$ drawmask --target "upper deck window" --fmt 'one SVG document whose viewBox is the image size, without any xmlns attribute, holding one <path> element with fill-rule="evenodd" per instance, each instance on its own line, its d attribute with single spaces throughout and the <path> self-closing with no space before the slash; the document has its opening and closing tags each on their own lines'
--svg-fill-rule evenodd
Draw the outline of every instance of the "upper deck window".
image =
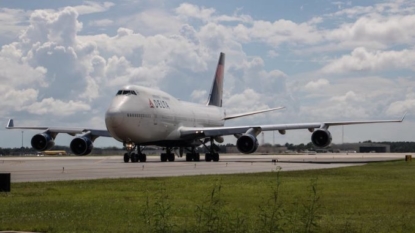
<svg viewBox="0 0 415 233">
<path fill-rule="evenodd" d="M 116 95 L 118 96 L 119 95 L 137 95 L 137 93 L 133 90 L 119 90 Z"/>
</svg>

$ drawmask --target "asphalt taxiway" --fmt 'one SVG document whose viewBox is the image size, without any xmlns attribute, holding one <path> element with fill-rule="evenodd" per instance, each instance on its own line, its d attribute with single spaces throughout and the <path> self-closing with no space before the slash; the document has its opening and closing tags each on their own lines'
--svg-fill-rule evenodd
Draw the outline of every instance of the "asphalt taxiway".
<svg viewBox="0 0 415 233">
<path fill-rule="evenodd" d="M 124 163 L 122 156 L 91 156 L 79 157 L 75 156 L 61 157 L 0 157 L 0 173 L 11 173 L 11 182 L 27 182 L 94 179 L 109 178 L 125 178 L 158 177 L 212 174 L 251 173 L 260 172 L 301 170 L 335 168 L 340 167 L 361 165 L 372 162 L 404 159 L 405 154 L 385 153 L 380 154 L 375 153 L 363 154 L 354 153 L 348 154 L 338 154 L 294 155 L 260 155 L 252 154 L 248 155 L 226 154 L 221 154 L 220 162 L 186 162 L 184 158 L 176 158 L 176 162 L 160 162 L 159 156 L 147 156 L 147 163 Z M 201 160 L 205 157 L 201 156 Z"/>
</svg>

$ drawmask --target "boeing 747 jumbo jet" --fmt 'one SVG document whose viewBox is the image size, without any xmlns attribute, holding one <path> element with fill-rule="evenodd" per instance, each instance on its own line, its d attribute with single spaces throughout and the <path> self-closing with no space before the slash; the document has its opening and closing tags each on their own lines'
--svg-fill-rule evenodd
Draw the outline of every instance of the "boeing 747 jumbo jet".
<svg viewBox="0 0 415 233">
<path fill-rule="evenodd" d="M 311 141 L 317 147 L 328 147 L 333 139 L 328 129 L 331 126 L 376 123 L 402 122 L 404 117 L 398 120 L 357 121 L 333 122 L 303 123 L 263 125 L 237 126 L 224 127 L 225 121 L 235 118 L 242 117 L 282 109 L 281 107 L 245 113 L 228 115 L 222 107 L 223 79 L 224 75 L 225 53 L 221 53 L 208 100 L 206 105 L 191 103 L 179 100 L 162 91 L 140 86 L 129 85 L 125 86 L 117 92 L 105 115 L 106 129 L 75 128 L 59 127 L 48 127 L 14 126 L 13 119 L 9 119 L 6 129 L 20 129 L 43 130 L 43 132 L 33 136 L 31 143 L 32 147 L 39 151 L 48 150 L 54 146 L 54 140 L 59 133 L 66 133 L 75 137 L 70 144 L 71 151 L 77 155 L 89 155 L 93 148 L 93 142 L 99 137 L 112 137 L 123 143 L 127 151 L 124 155 L 124 162 L 146 162 L 146 154 L 142 153 L 142 149 L 146 146 L 153 145 L 165 148 L 166 153 L 162 153 L 160 157 L 161 161 L 175 161 L 174 149 L 179 148 L 179 157 L 186 150 L 186 161 L 200 161 L 200 154 L 196 152 L 196 148 L 203 145 L 210 151 L 205 154 L 205 161 L 219 161 L 218 148 L 214 142 L 223 143 L 223 136 L 233 135 L 237 138 L 236 145 L 239 151 L 247 154 L 255 152 L 258 147 L 257 135 L 264 131 L 277 131 L 282 134 L 286 134 L 286 130 L 305 129 L 311 132 Z"/>
</svg>

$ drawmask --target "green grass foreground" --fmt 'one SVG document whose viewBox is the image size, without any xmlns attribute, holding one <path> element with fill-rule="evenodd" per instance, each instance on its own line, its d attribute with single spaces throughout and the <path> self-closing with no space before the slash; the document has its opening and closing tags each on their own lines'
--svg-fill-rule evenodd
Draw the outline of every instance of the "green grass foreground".
<svg viewBox="0 0 415 233">
<path fill-rule="evenodd" d="M 193 176 L 189 177 L 118 179 L 82 181 L 27 183 L 12 183 L 12 193 L 0 193 L 0 230 L 11 230 L 53 232 L 415 232 L 415 162 L 396 161 L 353 167 L 308 171 L 259 173 L 253 174 Z"/>
</svg>

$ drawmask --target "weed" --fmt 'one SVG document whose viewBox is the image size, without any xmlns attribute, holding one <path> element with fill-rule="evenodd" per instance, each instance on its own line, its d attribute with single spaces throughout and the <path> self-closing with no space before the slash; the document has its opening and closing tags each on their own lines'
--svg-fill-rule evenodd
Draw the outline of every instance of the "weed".
<svg viewBox="0 0 415 233">
<path fill-rule="evenodd" d="M 304 212 L 303 210 L 304 215 L 303 220 L 304 228 L 304 232 L 306 233 L 310 233 L 314 231 L 312 230 L 318 228 L 317 221 L 320 217 L 318 214 L 318 210 L 320 209 L 321 205 L 319 204 L 320 198 L 317 193 L 317 178 L 311 180 L 311 186 L 310 184 L 311 190 L 310 195 L 308 201 L 304 206 Z"/>
<path fill-rule="evenodd" d="M 153 214 L 148 191 L 146 191 L 146 195 L 144 204 L 141 207 L 141 218 L 143 222 L 146 227 L 146 229 L 151 228 L 152 224 Z"/>
<path fill-rule="evenodd" d="M 238 210 L 234 211 L 233 210 L 234 215 L 230 217 L 227 232 L 241 233 L 248 232 L 249 232 L 248 225 L 248 219 L 246 215 L 242 213 Z"/>
<path fill-rule="evenodd" d="M 282 231 L 284 222 L 284 217 L 285 211 L 282 204 L 279 200 L 280 185 L 281 185 L 280 177 L 280 173 L 278 170 L 276 178 L 276 186 L 272 188 L 272 196 L 265 205 L 259 205 L 259 227 L 258 232 L 277 232 Z"/>
<path fill-rule="evenodd" d="M 145 201 L 142 206 L 141 217 L 144 222 L 146 229 L 155 232 L 159 233 L 172 232 L 175 226 L 171 221 L 172 209 L 172 205 L 170 202 L 169 196 L 166 191 L 164 184 L 163 187 L 159 190 L 154 203 L 150 203 L 150 197 L 147 191 Z"/>
<path fill-rule="evenodd" d="M 210 193 L 208 201 L 200 205 L 197 205 L 196 210 L 197 221 L 196 225 L 199 232 L 222 232 L 226 229 L 224 224 L 229 217 L 228 213 L 224 210 L 225 203 L 221 196 L 221 192 L 222 186 L 220 182 L 219 184 L 215 184 Z"/>
</svg>

